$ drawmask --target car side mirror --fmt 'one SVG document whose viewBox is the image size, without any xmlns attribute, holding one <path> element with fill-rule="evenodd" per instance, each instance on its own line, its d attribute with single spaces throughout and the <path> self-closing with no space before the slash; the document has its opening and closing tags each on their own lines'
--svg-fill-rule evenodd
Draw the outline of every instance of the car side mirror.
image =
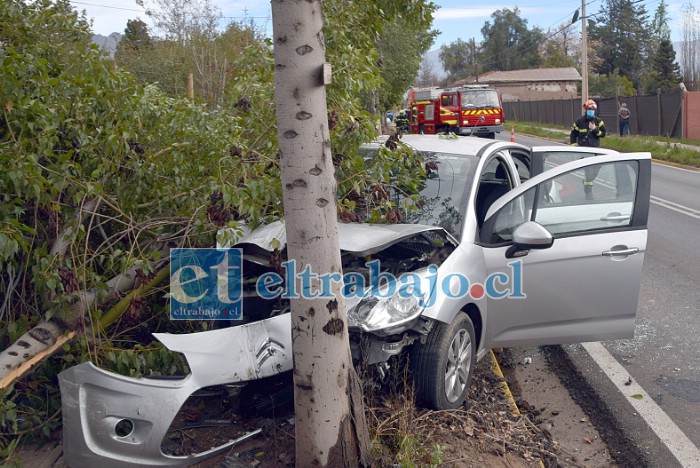
<svg viewBox="0 0 700 468">
<path fill-rule="evenodd" d="M 531 249 L 546 249 L 552 246 L 554 241 L 551 233 L 541 225 L 533 221 L 528 221 L 518 226 L 513 232 L 512 237 L 513 245 L 506 251 L 506 257 L 509 258 L 521 257 L 527 255 Z"/>
</svg>

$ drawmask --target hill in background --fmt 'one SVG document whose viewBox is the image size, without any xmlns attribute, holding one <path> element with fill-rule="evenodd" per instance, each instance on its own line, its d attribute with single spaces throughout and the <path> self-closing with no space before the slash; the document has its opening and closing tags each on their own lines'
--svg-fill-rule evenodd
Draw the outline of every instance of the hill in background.
<svg viewBox="0 0 700 468">
<path fill-rule="evenodd" d="M 100 48 L 105 51 L 109 53 L 110 58 L 113 58 L 117 47 L 123 35 L 119 33 L 115 32 L 108 36 L 104 36 L 99 34 L 92 36 L 92 43 L 96 44 Z"/>
<path fill-rule="evenodd" d="M 438 79 L 442 79 L 447 75 L 444 69 L 441 61 L 439 57 L 440 50 L 439 48 L 434 50 L 428 51 L 424 56 L 424 61 L 427 61 L 430 65 L 433 73 Z"/>
</svg>

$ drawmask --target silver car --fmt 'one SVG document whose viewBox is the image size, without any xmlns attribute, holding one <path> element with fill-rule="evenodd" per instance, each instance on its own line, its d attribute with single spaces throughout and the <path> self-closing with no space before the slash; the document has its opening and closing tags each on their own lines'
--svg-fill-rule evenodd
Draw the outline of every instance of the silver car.
<svg viewBox="0 0 700 468">
<path fill-rule="evenodd" d="M 518 144 L 467 137 L 410 134 L 401 141 L 422 155 L 427 169 L 420 209 L 408 213 L 404 225 L 339 224 L 339 234 L 344 274 L 364 278 L 372 275 L 372 265 L 380 265 L 379 273 L 398 279 L 409 278 L 418 294 L 402 294 L 401 287 L 389 292 L 390 281 L 380 282 L 363 296 L 346 286 L 351 345 L 355 362 L 370 367 L 372 377 L 381 383 L 399 355 L 408 355 L 419 403 L 434 409 L 453 409 L 464 404 L 476 361 L 485 356 L 490 348 L 632 338 L 647 234 L 651 172 L 650 153 L 620 154 L 606 149 L 562 146 L 531 148 Z M 288 301 L 261 299 L 253 290 L 244 292 L 245 324 L 188 335 L 155 334 L 169 349 L 184 353 L 192 373 L 181 380 L 136 379 L 112 374 L 86 362 L 60 374 L 63 405 L 65 458 L 71 465 L 135 463 L 145 465 L 172 465 L 190 463 L 226 448 L 222 447 L 186 458 L 162 454 L 160 444 L 181 405 L 196 390 L 209 385 L 243 382 L 292 370 L 291 327 Z M 243 251 L 244 274 L 254 278 L 272 270 L 270 252 L 285 245 L 285 226 L 280 221 L 248 233 L 234 245 Z M 377 141 L 362 148 L 368 157 L 383 144 Z"/>
</svg>

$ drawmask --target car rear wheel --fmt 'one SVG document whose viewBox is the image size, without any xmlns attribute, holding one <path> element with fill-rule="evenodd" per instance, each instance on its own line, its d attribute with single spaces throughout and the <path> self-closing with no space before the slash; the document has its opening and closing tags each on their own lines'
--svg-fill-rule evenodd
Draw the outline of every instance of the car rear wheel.
<svg viewBox="0 0 700 468">
<path fill-rule="evenodd" d="M 472 372 L 476 362 L 476 346 L 474 330 L 471 320 L 466 314 L 460 313 L 451 324 L 439 323 L 431 330 L 424 344 L 416 343 L 413 348 L 411 356 L 411 367 L 415 387 L 417 402 L 422 406 L 439 410 L 448 409 L 454 409 L 462 406 L 468 393 Z"/>
</svg>

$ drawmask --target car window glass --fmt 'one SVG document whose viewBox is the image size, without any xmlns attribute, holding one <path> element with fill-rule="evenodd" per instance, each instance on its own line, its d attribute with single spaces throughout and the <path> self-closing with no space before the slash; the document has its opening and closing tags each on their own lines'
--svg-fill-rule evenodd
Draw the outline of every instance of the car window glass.
<svg viewBox="0 0 700 468">
<path fill-rule="evenodd" d="M 475 211 L 478 224 L 481 225 L 488 210 L 495 201 L 513 188 L 513 185 L 510 179 L 506 163 L 499 157 L 494 157 L 484 166 L 479 180 L 479 184 L 475 201 Z"/>
<path fill-rule="evenodd" d="M 498 243 L 512 240 L 512 231 L 526 220 L 537 221 L 556 237 L 560 237 L 592 231 L 618 228 L 629 226 L 632 218 L 638 177 L 638 161 L 626 161 L 595 165 L 582 169 L 567 172 L 539 184 L 512 201 L 496 213 L 491 234 L 487 236 L 490 243 Z"/>
<path fill-rule="evenodd" d="M 541 224 L 554 235 L 629 226 L 632 216 L 637 179 L 637 162 L 619 162 L 590 166 L 584 169 L 563 174 L 553 179 L 548 191 L 542 190 L 542 196 L 533 220 Z"/>
<path fill-rule="evenodd" d="M 524 155 L 513 152 L 511 155 L 518 171 L 518 175 L 521 182 L 523 182 L 529 179 L 531 174 L 530 164 L 529 159 Z"/>
<path fill-rule="evenodd" d="M 422 155 L 426 164 L 427 174 L 424 185 L 420 191 L 421 199 L 420 208 L 408 212 L 405 216 L 405 223 L 431 225 L 440 226 L 458 239 L 461 237 L 461 231 L 469 187 L 473 178 L 473 171 L 477 158 L 469 158 L 464 156 L 441 153 L 427 153 L 423 152 Z M 400 195 L 396 205 L 401 206 Z"/>
<path fill-rule="evenodd" d="M 545 171 L 560 165 L 587 157 L 597 156 L 605 153 L 584 153 L 576 151 L 553 151 L 549 152 L 541 152 Z"/>
</svg>

